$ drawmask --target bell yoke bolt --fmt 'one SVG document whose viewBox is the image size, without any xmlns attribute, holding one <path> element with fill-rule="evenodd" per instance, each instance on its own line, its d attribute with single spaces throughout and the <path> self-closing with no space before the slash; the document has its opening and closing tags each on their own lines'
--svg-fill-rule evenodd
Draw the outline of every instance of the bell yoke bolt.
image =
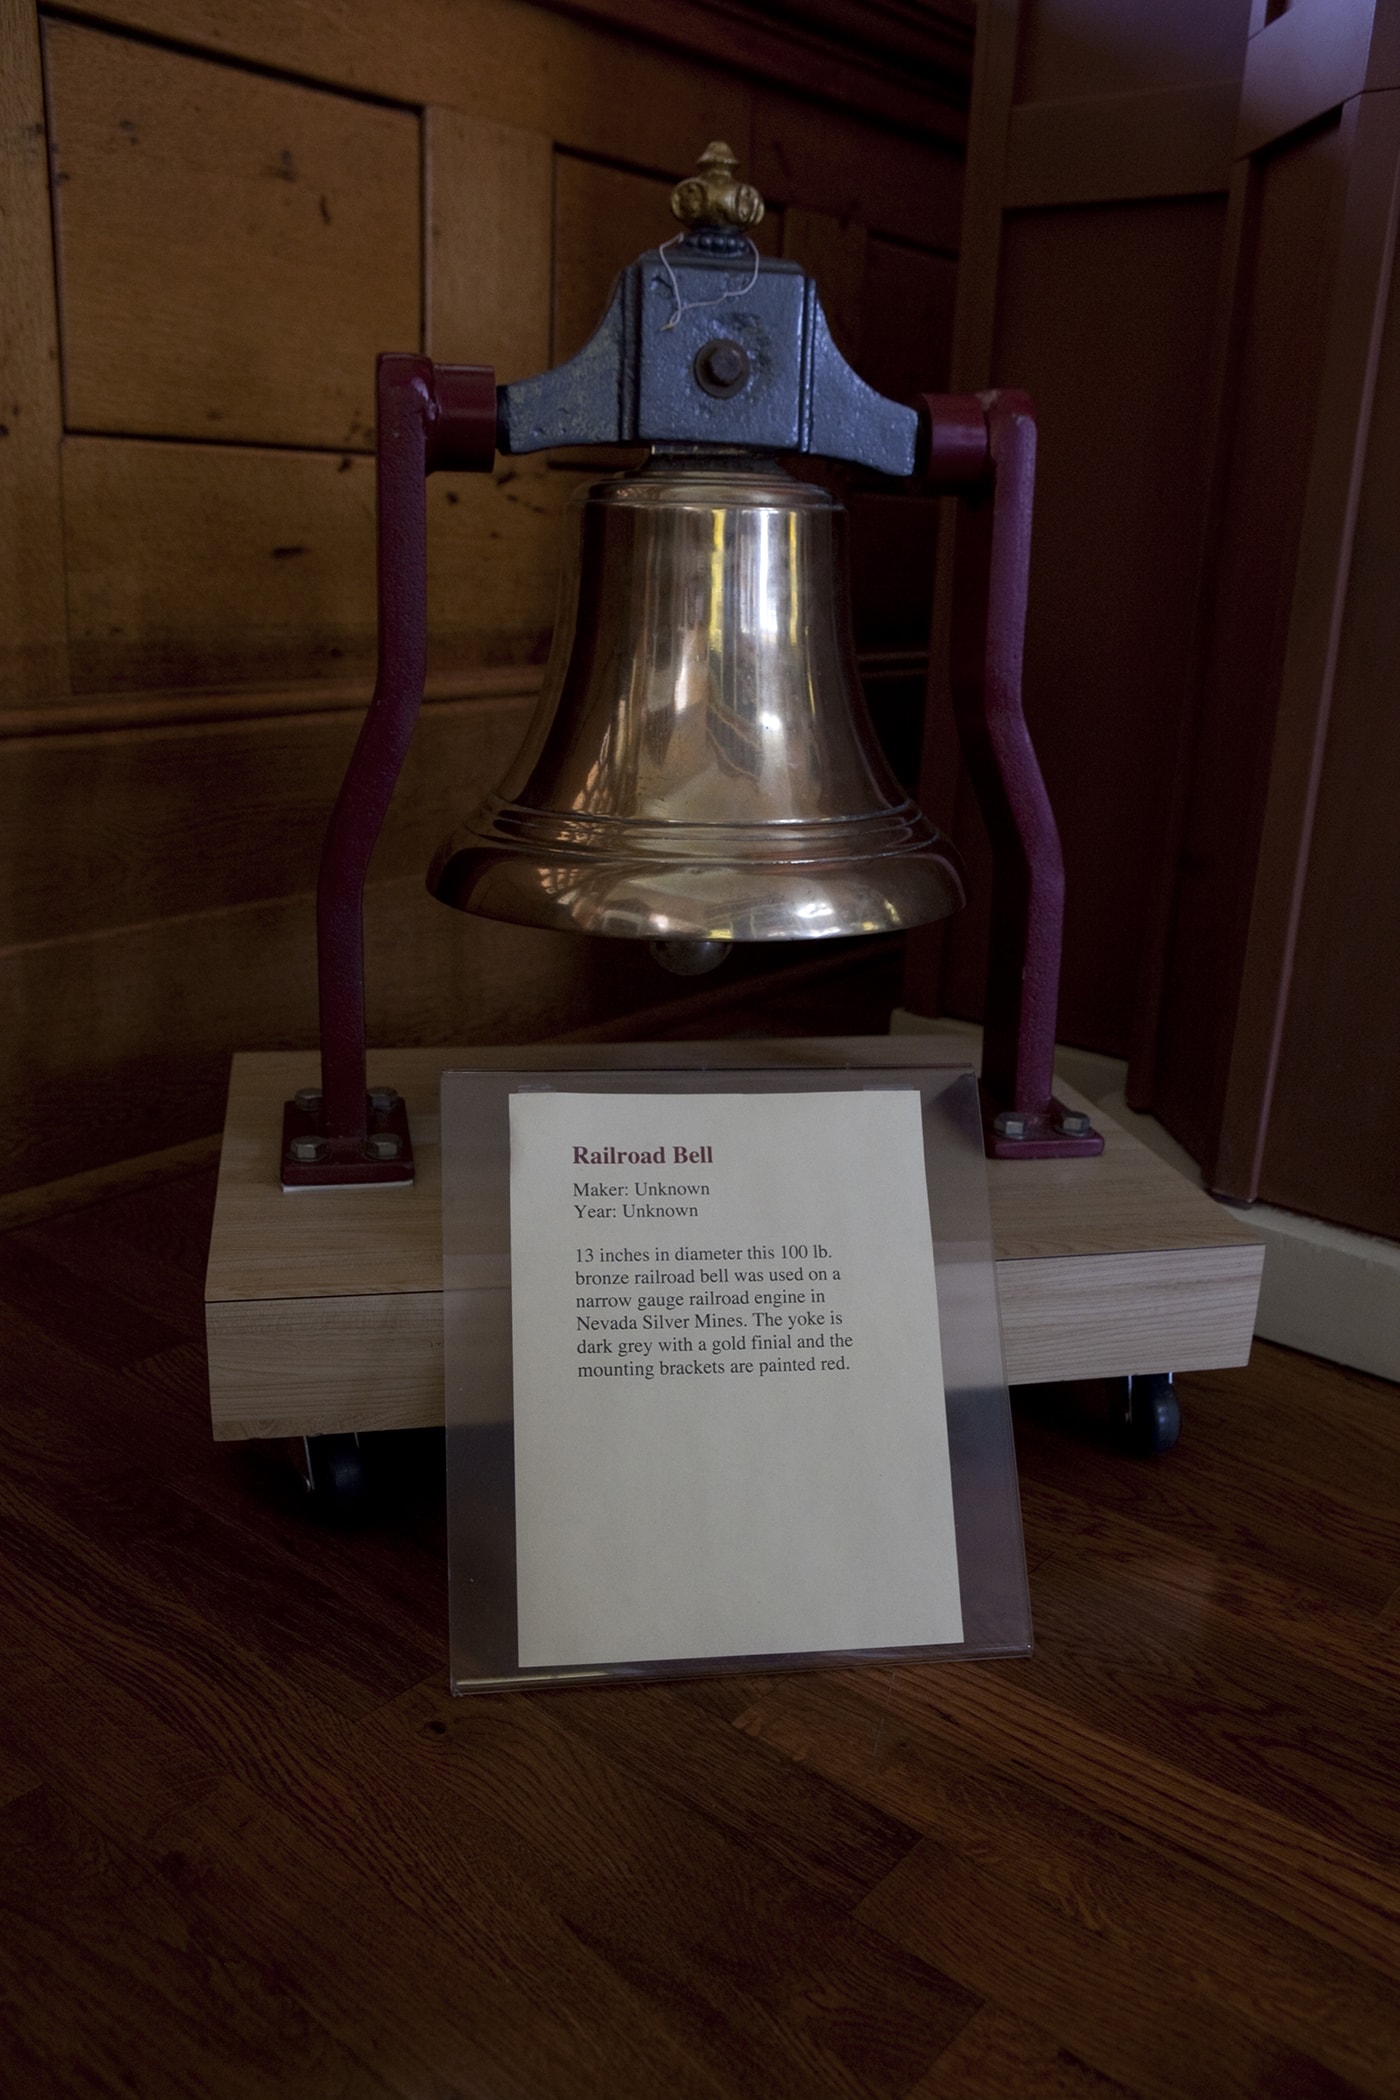
<svg viewBox="0 0 1400 2100">
<path fill-rule="evenodd" d="M 717 338 L 704 345 L 696 355 L 694 366 L 696 378 L 705 391 L 719 398 L 728 398 L 738 393 L 747 383 L 751 369 L 749 356 L 741 344 L 726 338 Z"/>
<path fill-rule="evenodd" d="M 376 1113 L 391 1114 L 398 1108 L 401 1098 L 397 1090 L 389 1086 L 377 1086 L 369 1089 L 369 1104 Z"/>
<path fill-rule="evenodd" d="M 306 1165 L 318 1163 L 328 1157 L 329 1147 L 325 1139 L 312 1136 L 292 1138 L 289 1148 L 290 1156 L 296 1163 Z"/>
<path fill-rule="evenodd" d="M 403 1148 L 402 1141 L 398 1136 L 391 1133 L 373 1134 L 367 1140 L 364 1148 L 366 1157 L 374 1160 L 387 1161 L 398 1159 L 401 1155 Z"/>
</svg>

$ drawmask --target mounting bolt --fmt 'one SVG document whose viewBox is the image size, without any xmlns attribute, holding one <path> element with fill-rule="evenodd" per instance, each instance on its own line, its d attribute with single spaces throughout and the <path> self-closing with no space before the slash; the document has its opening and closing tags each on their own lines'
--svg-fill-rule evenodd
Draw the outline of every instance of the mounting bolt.
<svg viewBox="0 0 1400 2100">
<path fill-rule="evenodd" d="M 322 1089 L 315 1087 L 304 1087 L 297 1090 L 293 1097 L 293 1104 L 300 1113 L 311 1115 L 319 1114 L 322 1103 Z"/>
<path fill-rule="evenodd" d="M 699 385 L 708 393 L 717 398 L 730 398 L 742 390 L 750 378 L 751 366 L 748 354 L 741 344 L 731 339 L 719 338 L 706 343 L 696 355 L 693 368 Z"/>
<path fill-rule="evenodd" d="M 312 1136 L 293 1137 L 289 1147 L 290 1158 L 299 1164 L 312 1164 L 322 1162 L 329 1154 L 329 1143 L 323 1138 Z"/>
<path fill-rule="evenodd" d="M 1085 1112 L 1066 1110 L 1059 1116 L 1058 1127 L 1063 1135 L 1071 1137 L 1081 1137 L 1090 1135 L 1092 1130 L 1090 1116 Z"/>
<path fill-rule="evenodd" d="M 1024 1139 L 1027 1134 L 1027 1119 L 1023 1114 L 1007 1111 L 997 1113 L 993 1125 L 994 1131 L 998 1136 L 1008 1139 Z"/>
<path fill-rule="evenodd" d="M 401 1096 L 395 1088 L 388 1086 L 377 1086 L 369 1089 L 369 1102 L 372 1109 L 378 1114 L 391 1114 L 400 1106 Z"/>
<path fill-rule="evenodd" d="M 364 1151 L 367 1158 L 379 1161 L 388 1161 L 397 1159 L 401 1156 L 403 1149 L 402 1141 L 397 1135 L 390 1133 L 373 1134 L 366 1140 Z"/>
</svg>

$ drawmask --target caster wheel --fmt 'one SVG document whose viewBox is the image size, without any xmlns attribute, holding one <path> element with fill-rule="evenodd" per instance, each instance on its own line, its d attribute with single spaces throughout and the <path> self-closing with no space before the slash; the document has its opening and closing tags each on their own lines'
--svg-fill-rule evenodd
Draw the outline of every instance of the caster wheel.
<svg viewBox="0 0 1400 2100">
<path fill-rule="evenodd" d="M 1122 1391 L 1114 1396 L 1110 1417 L 1113 1438 L 1119 1449 L 1135 1457 L 1157 1456 L 1171 1450 L 1178 1441 L 1180 1433 L 1180 1409 L 1170 1372 L 1126 1377 L 1121 1383 Z"/>
<path fill-rule="evenodd" d="M 303 1473 L 311 1507 L 317 1516 L 332 1524 L 351 1524 L 362 1515 L 368 1502 L 368 1473 L 358 1435 L 334 1434 L 303 1438 Z"/>
</svg>

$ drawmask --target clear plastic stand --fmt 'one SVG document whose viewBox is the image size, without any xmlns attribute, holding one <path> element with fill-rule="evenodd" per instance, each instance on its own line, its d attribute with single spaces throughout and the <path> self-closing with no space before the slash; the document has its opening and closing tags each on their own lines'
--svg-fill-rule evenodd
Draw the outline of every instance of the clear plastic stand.
<svg viewBox="0 0 1400 2100">
<path fill-rule="evenodd" d="M 458 1694 L 524 1685 L 693 1676 L 726 1672 L 1027 1654 L 1031 1632 L 1013 1438 L 1002 1360 L 977 1085 L 966 1068 L 888 1065 L 855 1069 L 764 1065 L 720 1070 L 677 1069 L 456 1071 L 442 1075 L 444 1306 L 452 1686 Z M 673 1656 L 572 1666 L 522 1667 L 519 1659 L 512 1311 L 510 1102 L 519 1093 L 642 1095 L 838 1093 L 888 1088 L 918 1095 L 935 1279 L 963 1637 L 960 1641 L 872 1648 L 821 1648 L 799 1653 Z"/>
</svg>

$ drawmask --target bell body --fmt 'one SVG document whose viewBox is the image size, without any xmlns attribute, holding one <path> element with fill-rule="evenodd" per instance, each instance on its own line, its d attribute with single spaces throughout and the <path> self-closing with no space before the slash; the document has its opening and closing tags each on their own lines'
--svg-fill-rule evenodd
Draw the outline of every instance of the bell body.
<svg viewBox="0 0 1400 2100">
<path fill-rule="evenodd" d="M 436 856 L 428 887 L 450 905 L 517 923 L 648 940 L 773 941 L 880 932 L 939 918 L 964 902 L 958 857 L 895 782 L 877 745 L 858 682 L 848 622 L 843 507 L 826 491 L 790 477 L 773 463 L 733 455 L 657 457 L 640 471 L 584 488 L 574 499 L 579 555 L 565 575 L 550 662 L 533 727 L 507 779 Z"/>
</svg>

